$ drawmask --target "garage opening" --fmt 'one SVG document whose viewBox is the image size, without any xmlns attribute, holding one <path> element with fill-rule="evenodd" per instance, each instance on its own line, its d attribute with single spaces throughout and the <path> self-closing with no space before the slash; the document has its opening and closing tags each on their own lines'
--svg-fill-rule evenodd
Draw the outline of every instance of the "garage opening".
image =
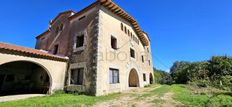
<svg viewBox="0 0 232 107">
<path fill-rule="evenodd" d="M 150 75 L 150 84 L 153 84 L 153 76 L 151 72 Z"/>
<path fill-rule="evenodd" d="M 139 78 L 136 70 L 134 69 L 133 68 L 130 72 L 129 77 L 129 87 L 139 87 Z"/>
<path fill-rule="evenodd" d="M 50 78 L 46 70 L 42 67 L 37 64 L 31 62 L 23 61 L 15 61 L 17 62 L 12 62 L 1 65 L 0 66 L 0 96 L 10 95 L 23 94 L 46 94 L 49 92 L 50 84 Z"/>
</svg>

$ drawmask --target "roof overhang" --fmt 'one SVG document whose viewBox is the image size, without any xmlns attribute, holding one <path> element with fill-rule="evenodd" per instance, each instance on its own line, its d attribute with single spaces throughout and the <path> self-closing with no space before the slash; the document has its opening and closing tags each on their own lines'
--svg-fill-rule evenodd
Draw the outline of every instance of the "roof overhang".
<svg viewBox="0 0 232 107">
<path fill-rule="evenodd" d="M 27 57 L 38 58 L 52 60 L 56 61 L 67 62 L 69 60 L 68 57 L 64 57 L 50 54 L 44 51 L 30 48 L 23 47 L 10 44 L 5 43 L 1 43 L 0 41 L 0 53 L 8 54 L 13 55 L 25 56 Z"/>
<path fill-rule="evenodd" d="M 139 25 L 135 19 L 129 15 L 129 14 L 116 4 L 110 0 L 98 0 L 99 3 L 106 8 L 115 14 L 126 20 L 131 23 L 139 38 L 144 46 L 148 46 L 149 45 L 149 41 L 146 36 L 143 32 L 139 26 Z"/>
</svg>

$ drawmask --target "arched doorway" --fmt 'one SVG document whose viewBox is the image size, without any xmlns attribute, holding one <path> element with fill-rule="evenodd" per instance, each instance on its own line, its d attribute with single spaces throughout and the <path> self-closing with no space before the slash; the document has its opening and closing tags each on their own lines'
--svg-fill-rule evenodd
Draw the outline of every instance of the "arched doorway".
<svg viewBox="0 0 232 107">
<path fill-rule="evenodd" d="M 46 94 L 49 92 L 50 86 L 50 76 L 45 68 L 44 68 L 39 65 L 32 62 L 24 61 L 14 61 L 16 62 L 11 62 L 4 64 L 0 65 L 0 96 L 8 95 L 23 94 Z"/>
<path fill-rule="evenodd" d="M 129 87 L 139 87 L 139 79 L 137 71 L 134 69 L 132 69 L 129 74 Z"/>
<path fill-rule="evenodd" d="M 150 78 L 149 81 L 150 79 L 150 84 L 153 84 L 153 76 L 151 72 L 149 78 Z"/>
</svg>

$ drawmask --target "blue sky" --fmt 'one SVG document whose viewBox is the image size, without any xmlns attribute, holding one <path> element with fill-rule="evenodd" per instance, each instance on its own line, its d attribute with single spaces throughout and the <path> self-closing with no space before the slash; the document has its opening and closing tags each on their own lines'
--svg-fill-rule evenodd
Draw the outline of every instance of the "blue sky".
<svg viewBox="0 0 232 107">
<path fill-rule="evenodd" d="M 228 55 L 232 56 L 232 0 L 132 0 L 112 0 L 119 5 L 137 20 L 143 30 L 149 33 L 152 43 L 153 60 L 156 68 L 164 70 L 168 70 L 176 60 L 197 61 L 209 59 L 212 55 Z M 78 11 L 96 0 L 2 0 L 0 3 L 0 41 L 23 46 L 34 48 L 35 44 L 35 37 L 47 29 L 49 20 L 53 19 L 58 13 L 67 10 L 73 10 Z"/>
</svg>

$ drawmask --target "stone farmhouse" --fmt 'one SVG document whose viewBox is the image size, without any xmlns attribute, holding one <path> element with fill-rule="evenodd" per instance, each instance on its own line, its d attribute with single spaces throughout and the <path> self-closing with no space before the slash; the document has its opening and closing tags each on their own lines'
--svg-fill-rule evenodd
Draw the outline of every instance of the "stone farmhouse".
<svg viewBox="0 0 232 107">
<path fill-rule="evenodd" d="M 0 43 L 0 95 L 18 94 L 27 93 L 43 93 L 48 94 L 52 93 L 56 90 L 61 90 L 78 92 L 82 92 L 91 95 L 99 96 L 131 89 L 131 87 L 143 87 L 152 83 L 153 83 L 153 69 L 151 52 L 150 41 L 148 34 L 141 30 L 136 20 L 116 4 L 110 0 L 98 0 L 82 10 L 78 12 L 70 11 L 66 11 L 59 14 L 54 20 L 50 21 L 48 30 L 36 37 L 37 40 L 35 49 L 27 48 L 4 43 Z"/>
</svg>

